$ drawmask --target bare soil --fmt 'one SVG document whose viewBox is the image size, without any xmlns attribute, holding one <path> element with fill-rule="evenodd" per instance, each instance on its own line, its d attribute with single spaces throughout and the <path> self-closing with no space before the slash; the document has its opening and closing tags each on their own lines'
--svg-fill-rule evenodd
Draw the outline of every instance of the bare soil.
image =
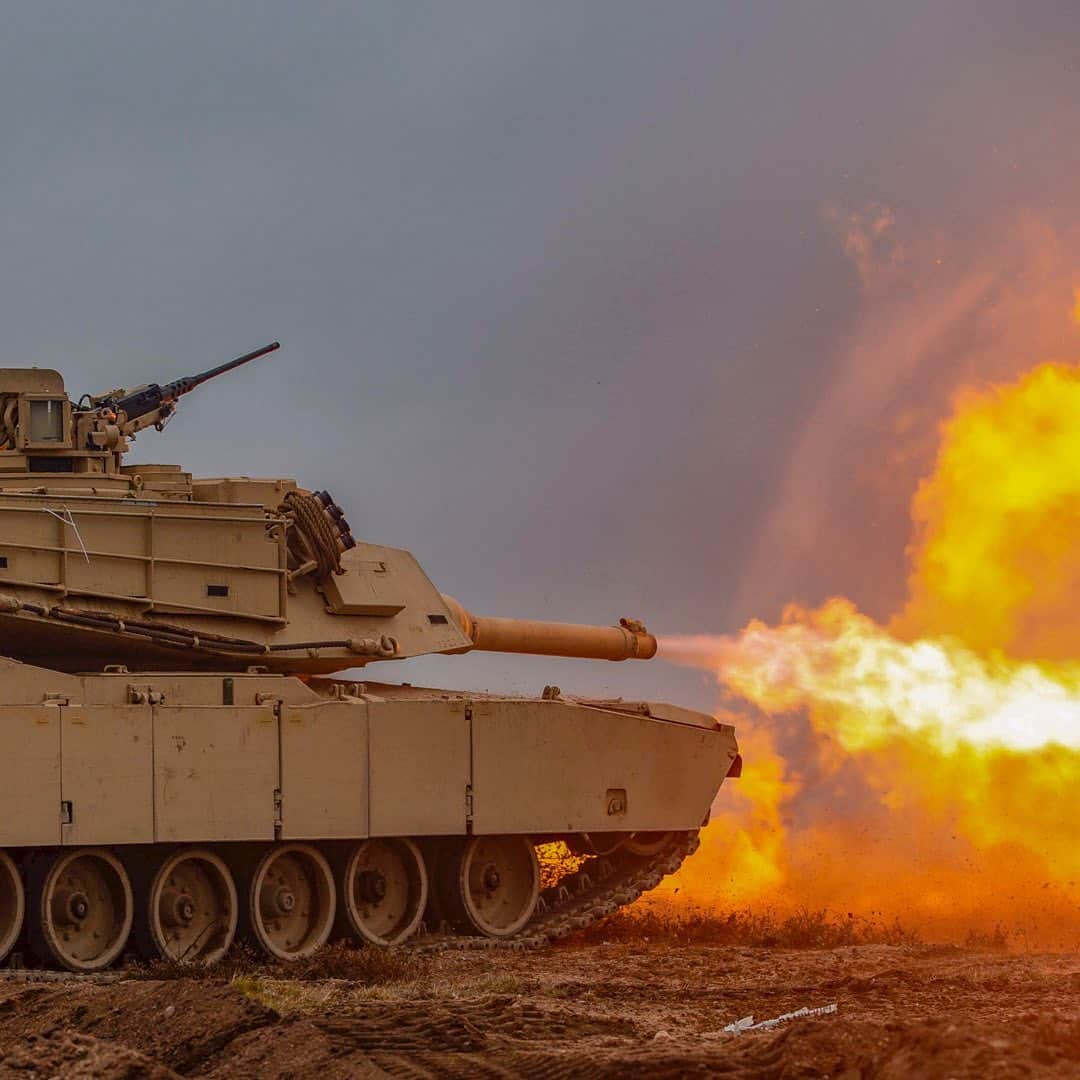
<svg viewBox="0 0 1080 1080">
<path fill-rule="evenodd" d="M 474 952 L 352 960 L 339 952 L 296 973 L 251 965 L 198 978 L 162 969 L 112 983 L 0 981 L 0 1078 L 57 1076 L 106 1078 L 237 1077 L 562 1077 L 667 1076 L 900 1078 L 1080 1076 L 1080 955 L 1025 955 L 910 944 L 798 949 L 646 941 L 605 943 L 593 938 L 529 954 Z M 836 1014 L 794 1021 L 776 1029 L 730 1034 L 723 1027 L 751 1014 L 758 1020 L 836 1002 Z"/>
</svg>

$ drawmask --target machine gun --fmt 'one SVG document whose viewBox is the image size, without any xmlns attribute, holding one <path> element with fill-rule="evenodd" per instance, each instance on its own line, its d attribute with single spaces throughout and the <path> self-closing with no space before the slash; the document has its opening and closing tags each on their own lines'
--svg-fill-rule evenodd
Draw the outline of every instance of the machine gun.
<svg viewBox="0 0 1080 1080">
<path fill-rule="evenodd" d="M 268 345 L 196 375 L 180 378 L 164 385 L 148 384 L 129 390 L 115 390 L 90 400 L 95 408 L 114 413 L 123 434 L 131 434 L 150 425 L 160 426 L 173 414 L 177 400 L 207 381 L 278 349 L 281 343 L 274 341 Z"/>
</svg>

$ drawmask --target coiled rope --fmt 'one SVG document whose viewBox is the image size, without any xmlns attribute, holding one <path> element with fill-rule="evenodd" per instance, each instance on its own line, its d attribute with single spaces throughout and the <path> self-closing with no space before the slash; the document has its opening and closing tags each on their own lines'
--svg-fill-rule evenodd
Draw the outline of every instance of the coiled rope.
<svg viewBox="0 0 1080 1080">
<path fill-rule="evenodd" d="M 320 502 L 313 496 L 290 490 L 284 497 L 284 505 L 292 515 L 296 527 L 317 564 L 317 572 L 320 579 L 341 572 L 339 545 L 328 518 Z"/>
</svg>

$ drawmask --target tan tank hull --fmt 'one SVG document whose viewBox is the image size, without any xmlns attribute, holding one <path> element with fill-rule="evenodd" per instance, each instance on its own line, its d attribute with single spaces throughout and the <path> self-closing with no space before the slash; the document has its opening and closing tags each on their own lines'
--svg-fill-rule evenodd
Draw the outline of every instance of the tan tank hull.
<svg viewBox="0 0 1080 1080">
<path fill-rule="evenodd" d="M 417 656 L 479 650 L 620 661 L 653 657 L 657 641 L 634 619 L 600 627 L 478 616 L 439 592 L 410 552 L 355 540 L 341 509 L 326 492 L 306 492 L 289 479 L 195 478 L 175 465 L 123 465 L 131 438 L 170 419 L 180 397 L 202 382 L 274 350 L 275 344 L 194 377 L 69 400 L 56 372 L 0 370 L 0 726 L 7 751 L 0 793 L 0 954 L 85 972 L 107 968 L 133 947 L 147 956 L 210 963 L 224 956 L 238 935 L 279 960 L 307 956 L 334 935 L 365 944 L 400 944 L 427 928 L 426 944 L 445 931 L 518 944 L 540 944 L 594 922 L 653 886 L 689 853 L 721 783 L 741 770 L 733 730 L 702 714 L 661 703 L 567 699 L 550 686 L 539 700 L 323 678 L 327 674 Z M 564 843 L 582 864 L 542 892 L 537 852 Z"/>
<path fill-rule="evenodd" d="M 520 699 L 371 683 L 346 684 L 266 675 L 116 674 L 75 676 L 0 660 L 5 696 L 0 718 L 9 748 L 7 779 L 0 795 L 0 948 L 10 949 L 21 932 L 38 958 L 77 970 L 95 970 L 119 957 L 140 889 L 151 892 L 163 869 L 186 886 L 148 906 L 141 939 L 168 956 L 222 921 L 233 930 L 206 936 L 197 956 L 216 960 L 240 925 L 266 950 L 287 959 L 309 952 L 336 930 L 377 942 L 397 941 L 413 933 L 425 915 L 435 927 L 453 906 L 455 876 L 444 865 L 471 852 L 519 887 L 492 915 L 481 886 L 475 910 L 456 919 L 463 928 L 500 938 L 508 925 L 499 913 L 508 903 L 524 924 L 533 916 L 538 890 L 523 859 L 535 842 L 567 840 L 574 848 L 645 863 L 655 842 L 679 844 L 705 820 L 719 782 L 738 762 L 734 731 L 699 713 L 642 703 Z M 389 886 L 404 914 L 392 918 L 357 900 L 357 874 Z M 323 896 L 299 929 L 288 924 L 296 895 L 310 896 L 324 874 Z M 56 909 L 91 903 L 90 922 L 57 922 Z M 112 882 L 110 911 L 95 910 L 92 885 Z M 284 880 L 282 897 L 265 886 L 267 875 Z M 19 886 L 5 885 L 4 866 L 13 865 Z M 183 920 L 185 897 L 195 906 L 190 921 Z"/>
</svg>

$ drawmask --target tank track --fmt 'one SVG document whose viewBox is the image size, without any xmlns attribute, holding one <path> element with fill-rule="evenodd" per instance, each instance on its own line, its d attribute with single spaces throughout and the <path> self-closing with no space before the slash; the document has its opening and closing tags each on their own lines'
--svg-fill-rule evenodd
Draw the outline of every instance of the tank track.
<svg viewBox="0 0 1080 1080">
<path fill-rule="evenodd" d="M 675 872 L 699 847 L 699 832 L 675 833 L 659 852 L 648 856 L 638 856 L 621 849 L 604 856 L 589 856 L 578 869 L 541 891 L 533 917 L 517 934 L 504 938 L 468 936 L 440 930 L 435 933 L 422 930 L 399 948 L 422 953 L 433 953 L 454 950 L 508 950 L 521 951 L 541 948 L 586 929 L 634 902 L 642 895 L 657 886 L 663 878 Z M 63 982 L 108 983 L 127 978 L 129 973 L 124 967 L 94 973 L 79 973 L 47 968 L 23 967 L 23 954 L 17 951 L 0 971 L 0 982 Z"/>
<path fill-rule="evenodd" d="M 676 871 L 699 846 L 699 832 L 678 833 L 660 852 L 650 856 L 635 856 L 619 850 L 610 855 L 589 857 L 580 869 L 541 892 L 534 916 L 517 934 L 506 938 L 471 937 L 448 934 L 421 934 L 403 947 L 422 952 L 438 952 L 452 950 L 524 950 L 540 948 L 587 928 L 635 901 L 646 892 L 656 887 L 664 877 Z"/>
</svg>

